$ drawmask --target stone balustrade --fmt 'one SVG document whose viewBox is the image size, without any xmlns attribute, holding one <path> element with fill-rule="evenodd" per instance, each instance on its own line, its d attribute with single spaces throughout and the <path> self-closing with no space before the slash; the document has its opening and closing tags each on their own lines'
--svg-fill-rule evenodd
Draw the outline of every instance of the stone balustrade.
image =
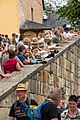
<svg viewBox="0 0 80 120">
<path fill-rule="evenodd" d="M 78 36 L 78 37 L 74 39 L 68 43 L 66 43 L 60 48 L 59 53 L 55 54 L 55 56 L 54 58 L 50 58 L 46 59 L 47 61 L 47 63 L 45 64 L 41 64 L 25 65 L 24 69 L 23 67 L 22 70 L 23 71 L 19 71 L 12 73 L 12 77 L 7 79 L 7 78 L 0 80 L 0 119 L 3 120 L 8 120 L 8 113 L 11 106 L 13 102 L 17 99 L 15 89 L 18 83 L 21 82 L 25 83 L 27 88 L 27 95 L 34 99 L 39 103 L 40 103 L 45 100 L 46 97 L 49 91 L 55 87 L 61 87 L 65 89 L 66 93 L 66 98 L 67 98 L 72 94 L 80 95 L 80 36 Z"/>
</svg>

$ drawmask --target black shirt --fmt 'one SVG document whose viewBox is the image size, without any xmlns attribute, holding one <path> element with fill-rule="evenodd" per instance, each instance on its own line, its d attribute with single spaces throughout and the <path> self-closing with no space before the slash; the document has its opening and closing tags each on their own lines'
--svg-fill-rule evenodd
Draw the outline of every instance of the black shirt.
<svg viewBox="0 0 80 120">
<path fill-rule="evenodd" d="M 63 109 L 61 108 L 57 108 L 58 118 L 60 120 L 61 120 L 61 114 L 63 111 Z"/>
<path fill-rule="evenodd" d="M 18 120 L 30 120 L 28 116 L 27 117 L 27 113 L 26 115 L 22 109 L 21 110 L 20 104 L 22 104 L 18 101 L 16 101 L 12 106 L 10 110 L 9 116 L 12 117 L 16 118 Z M 28 105 L 38 105 L 35 100 L 31 99 L 31 104 L 29 104 L 29 100 L 28 99 L 24 102 Z"/>
<path fill-rule="evenodd" d="M 57 115 L 57 106 L 51 102 L 49 102 L 43 106 L 41 110 L 42 114 L 42 119 L 45 120 L 50 120 L 54 118 L 58 118 Z"/>
</svg>

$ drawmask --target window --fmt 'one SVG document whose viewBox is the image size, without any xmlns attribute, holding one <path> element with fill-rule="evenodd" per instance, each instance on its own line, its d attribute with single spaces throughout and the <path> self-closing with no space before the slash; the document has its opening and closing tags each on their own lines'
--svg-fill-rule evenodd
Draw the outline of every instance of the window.
<svg viewBox="0 0 80 120">
<path fill-rule="evenodd" d="M 39 0 L 35 0 L 40 4 L 41 4 L 41 1 Z"/>
<path fill-rule="evenodd" d="M 33 8 L 31 8 L 31 19 L 33 22 Z"/>
</svg>

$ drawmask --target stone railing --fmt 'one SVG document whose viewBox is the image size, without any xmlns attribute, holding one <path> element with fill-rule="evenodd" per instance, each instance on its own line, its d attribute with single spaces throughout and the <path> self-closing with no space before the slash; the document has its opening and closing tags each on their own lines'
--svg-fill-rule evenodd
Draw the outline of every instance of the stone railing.
<svg viewBox="0 0 80 120">
<path fill-rule="evenodd" d="M 7 79 L 5 78 L 1 80 L 0 81 L 0 119 L 3 120 L 8 120 L 8 113 L 13 102 L 17 99 L 15 91 L 15 89 L 18 83 L 21 82 L 25 83 L 27 87 L 27 95 L 34 99 L 39 103 L 41 103 L 45 98 L 49 91 L 55 87 L 61 87 L 65 89 L 66 93 L 66 98 L 70 97 L 69 96 L 69 95 L 74 94 L 80 95 L 80 36 L 78 36 L 78 37 L 74 39 L 68 43 L 65 43 L 63 47 L 61 47 L 60 51 L 59 49 L 59 53 L 55 54 L 55 57 L 53 58 L 47 59 L 47 63 L 46 64 L 42 64 L 26 65 L 23 69 L 22 67 L 22 71 L 12 73 L 12 77 Z"/>
</svg>

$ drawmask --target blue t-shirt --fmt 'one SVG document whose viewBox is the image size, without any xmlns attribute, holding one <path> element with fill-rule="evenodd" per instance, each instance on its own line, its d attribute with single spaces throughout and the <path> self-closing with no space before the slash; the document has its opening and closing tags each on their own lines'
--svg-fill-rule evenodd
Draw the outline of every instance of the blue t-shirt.
<svg viewBox="0 0 80 120">
<path fill-rule="evenodd" d="M 19 59 L 20 59 L 22 63 L 26 60 L 26 57 L 22 54 L 20 53 L 17 55 Z"/>
</svg>

